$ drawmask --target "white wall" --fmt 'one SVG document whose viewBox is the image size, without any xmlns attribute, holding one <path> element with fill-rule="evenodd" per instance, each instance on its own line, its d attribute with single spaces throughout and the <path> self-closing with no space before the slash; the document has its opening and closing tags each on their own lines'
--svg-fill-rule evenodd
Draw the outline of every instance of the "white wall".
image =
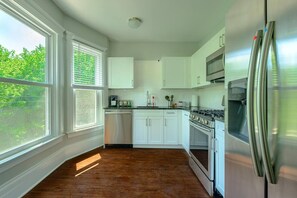
<svg viewBox="0 0 297 198">
<path fill-rule="evenodd" d="M 162 72 L 161 63 L 156 60 L 144 60 L 140 61 L 135 61 L 134 71 L 135 89 L 115 90 L 109 90 L 109 95 L 119 95 L 121 100 L 132 100 L 134 106 L 139 106 L 146 105 L 146 95 L 147 91 L 156 98 L 156 106 L 167 106 L 168 104 L 164 97 L 167 95 L 174 95 L 174 101 L 182 101 L 191 102 L 192 95 L 199 95 L 199 106 L 204 107 L 222 109 L 224 108 L 221 105 L 222 96 L 224 95 L 224 88 L 223 84 L 214 85 L 201 89 L 161 89 L 162 83 Z"/>
<path fill-rule="evenodd" d="M 64 18 L 64 26 L 66 30 L 71 32 L 75 34 L 78 37 L 87 41 L 88 42 L 92 42 L 93 45 L 99 46 L 104 50 L 108 48 L 109 46 L 109 42 L 108 38 L 104 35 L 90 28 L 74 19 L 66 15 Z"/>
<path fill-rule="evenodd" d="M 108 56 L 115 57 L 134 57 L 135 60 L 158 60 L 162 58 L 160 57 L 171 56 L 190 56 L 195 53 L 200 46 L 200 44 L 199 43 L 191 42 L 160 42 L 156 43 L 152 42 L 140 42 L 136 43 L 130 42 L 111 42 L 110 44 L 110 48 Z"/>
</svg>

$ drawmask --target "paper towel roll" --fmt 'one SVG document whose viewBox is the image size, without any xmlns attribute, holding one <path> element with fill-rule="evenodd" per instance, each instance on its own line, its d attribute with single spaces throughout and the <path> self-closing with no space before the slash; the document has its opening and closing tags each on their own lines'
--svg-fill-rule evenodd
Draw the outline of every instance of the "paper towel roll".
<svg viewBox="0 0 297 198">
<path fill-rule="evenodd" d="M 192 95 L 192 99 L 191 104 L 192 107 L 198 107 L 198 103 L 199 97 L 196 95 Z"/>
</svg>

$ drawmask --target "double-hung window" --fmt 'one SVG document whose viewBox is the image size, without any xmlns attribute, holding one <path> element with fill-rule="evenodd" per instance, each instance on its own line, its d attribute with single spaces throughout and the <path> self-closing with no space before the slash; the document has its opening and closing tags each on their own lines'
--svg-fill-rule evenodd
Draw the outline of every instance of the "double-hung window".
<svg viewBox="0 0 297 198">
<path fill-rule="evenodd" d="M 53 45 L 52 32 L 48 28 L 31 18 L 20 13 L 1 3 L 0 4 L 0 98 L 0 159 L 7 157 L 34 146 L 50 139 L 54 135 L 51 130 L 52 122 L 50 118 L 52 114 L 51 107 L 53 103 L 53 80 L 52 76 L 53 70 Z"/>
<path fill-rule="evenodd" d="M 103 92 L 102 52 L 101 51 L 90 46 L 77 41 L 72 41 L 73 53 L 72 76 L 72 84 L 74 100 L 73 105 L 73 130 L 78 131 L 83 129 L 92 128 L 99 126 L 102 122 L 102 90 Z"/>
</svg>

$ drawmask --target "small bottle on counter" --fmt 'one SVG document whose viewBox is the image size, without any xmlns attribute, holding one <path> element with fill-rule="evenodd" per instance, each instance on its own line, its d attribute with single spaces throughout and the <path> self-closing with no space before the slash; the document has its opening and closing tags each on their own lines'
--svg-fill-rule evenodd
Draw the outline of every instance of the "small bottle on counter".
<svg viewBox="0 0 297 198">
<path fill-rule="evenodd" d="M 155 98 L 156 97 L 152 96 L 152 105 L 154 108 L 155 104 Z"/>
</svg>

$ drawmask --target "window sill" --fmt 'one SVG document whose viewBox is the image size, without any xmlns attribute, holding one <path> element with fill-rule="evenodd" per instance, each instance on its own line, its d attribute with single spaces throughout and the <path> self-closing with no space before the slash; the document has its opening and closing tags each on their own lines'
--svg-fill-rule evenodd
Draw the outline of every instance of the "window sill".
<svg viewBox="0 0 297 198">
<path fill-rule="evenodd" d="M 100 126 L 89 128 L 82 129 L 76 130 L 72 132 L 68 132 L 67 134 L 68 138 L 71 138 L 79 136 L 93 133 L 98 132 L 101 130 L 103 130 L 103 125 L 100 125 Z"/>
<path fill-rule="evenodd" d="M 0 173 L 1 173 L 18 164 L 24 161 L 29 159 L 38 154 L 63 141 L 63 137 L 66 135 L 60 135 L 49 140 L 36 145 L 17 153 L 8 157 L 4 159 L 0 160 Z"/>
</svg>

